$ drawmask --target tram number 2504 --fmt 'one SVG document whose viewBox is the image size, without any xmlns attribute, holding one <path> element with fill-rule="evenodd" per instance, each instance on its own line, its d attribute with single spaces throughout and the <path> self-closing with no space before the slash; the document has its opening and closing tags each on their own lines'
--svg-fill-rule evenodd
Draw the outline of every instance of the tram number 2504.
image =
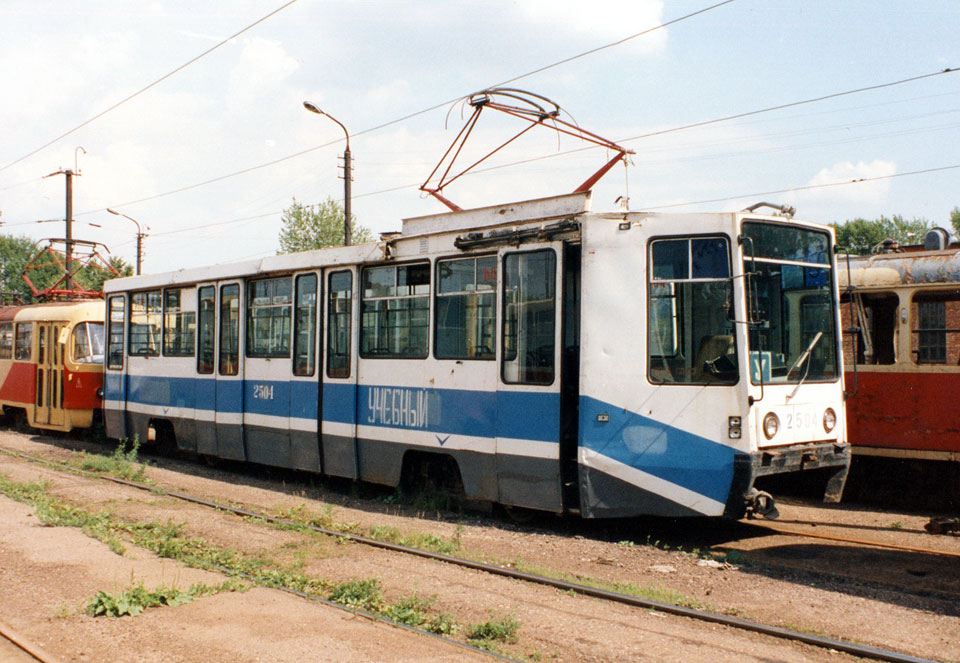
<svg viewBox="0 0 960 663">
<path fill-rule="evenodd" d="M 274 396 L 274 386 L 272 385 L 258 383 L 253 385 L 253 398 L 260 400 L 273 400 Z"/>
</svg>

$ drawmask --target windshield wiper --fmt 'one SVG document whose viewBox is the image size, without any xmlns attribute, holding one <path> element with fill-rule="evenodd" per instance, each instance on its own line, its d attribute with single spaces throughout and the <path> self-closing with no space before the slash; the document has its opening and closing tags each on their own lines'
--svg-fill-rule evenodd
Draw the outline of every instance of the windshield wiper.
<svg viewBox="0 0 960 663">
<path fill-rule="evenodd" d="M 823 332 L 819 331 L 814 337 L 806 349 L 798 358 L 788 371 L 787 376 L 807 361 L 813 350 L 823 336 Z M 787 401 L 793 398 L 809 374 L 809 363 L 794 390 L 786 397 Z"/>
</svg>

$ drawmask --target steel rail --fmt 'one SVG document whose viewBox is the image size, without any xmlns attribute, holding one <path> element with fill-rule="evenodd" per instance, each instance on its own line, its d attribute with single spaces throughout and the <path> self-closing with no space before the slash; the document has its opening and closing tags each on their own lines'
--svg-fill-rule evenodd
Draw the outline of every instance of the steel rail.
<svg viewBox="0 0 960 663">
<path fill-rule="evenodd" d="M 844 543 L 848 543 L 860 545 L 913 553 L 960 558 L 960 552 L 938 550 L 927 548 L 900 545 L 847 537 L 836 535 L 808 532 L 801 529 L 784 528 L 766 524 L 754 523 L 753 526 L 771 532 L 788 536 L 812 538 Z M 823 527 L 830 527 L 830 523 L 824 523 Z"/>
<path fill-rule="evenodd" d="M 60 659 L 52 656 L 36 645 L 26 640 L 4 622 L 0 621 L 0 635 L 25 653 L 41 663 L 58 663 Z"/>
<path fill-rule="evenodd" d="M 240 516 L 259 519 L 270 523 L 309 530 L 324 535 L 336 537 L 369 546 L 447 563 L 499 576 L 528 582 L 635 607 L 721 625 L 826 649 L 839 651 L 863 658 L 894 663 L 936 663 L 932 660 L 880 648 L 804 633 L 734 617 L 642 598 L 500 566 L 493 565 L 379 540 L 364 536 L 320 527 L 297 521 L 215 502 L 176 491 L 170 491 L 146 484 L 107 475 L 93 473 L 19 452 L 0 448 L 1 452 L 112 482 L 121 485 L 154 493 L 161 493 L 176 499 Z"/>
</svg>

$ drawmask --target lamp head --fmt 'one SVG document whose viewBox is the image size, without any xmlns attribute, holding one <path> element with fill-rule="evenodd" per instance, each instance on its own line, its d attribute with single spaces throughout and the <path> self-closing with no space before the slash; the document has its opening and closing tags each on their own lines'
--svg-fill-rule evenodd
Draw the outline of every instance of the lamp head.
<svg viewBox="0 0 960 663">
<path fill-rule="evenodd" d="M 316 105 L 312 102 L 308 101 L 304 101 L 303 104 L 304 108 L 313 113 L 321 115 L 325 115 L 325 113 Z"/>
</svg>

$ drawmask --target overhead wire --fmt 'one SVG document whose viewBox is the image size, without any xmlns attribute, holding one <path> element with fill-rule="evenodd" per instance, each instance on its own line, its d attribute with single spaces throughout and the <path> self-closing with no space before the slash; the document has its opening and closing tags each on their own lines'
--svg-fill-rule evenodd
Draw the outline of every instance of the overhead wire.
<svg viewBox="0 0 960 663">
<path fill-rule="evenodd" d="M 36 154 L 82 128 L 86 126 L 173 76 L 214 51 L 290 6 L 299 0 L 289 0 L 288 2 L 218 43 L 192 59 L 149 84 L 76 126 L 28 153 L 5 165 L 0 168 L 1 172 L 22 161 Z"/>
<path fill-rule="evenodd" d="M 705 13 L 731 3 L 736 0 L 724 0 L 719 2 L 615 41 L 551 63 L 498 83 L 492 87 L 497 87 L 509 84 L 601 51 L 621 45 L 632 40 Z M 342 140 L 338 139 L 285 156 L 274 160 L 164 192 L 125 202 L 113 204 L 109 207 L 124 207 L 181 193 L 285 162 L 338 143 Z M 375 126 L 351 133 L 352 137 L 370 134 L 453 104 L 464 97 L 459 96 Z M 104 208 L 77 213 L 78 215 L 107 210 Z"/>
<path fill-rule="evenodd" d="M 728 201 L 801 191 L 851 185 L 892 179 L 902 177 L 946 171 L 960 168 L 960 164 L 942 166 L 886 175 L 860 178 L 849 180 L 801 186 L 784 189 L 750 193 L 732 196 L 679 203 L 656 205 L 644 208 L 648 210 L 658 210 L 695 205 Z"/>
</svg>

